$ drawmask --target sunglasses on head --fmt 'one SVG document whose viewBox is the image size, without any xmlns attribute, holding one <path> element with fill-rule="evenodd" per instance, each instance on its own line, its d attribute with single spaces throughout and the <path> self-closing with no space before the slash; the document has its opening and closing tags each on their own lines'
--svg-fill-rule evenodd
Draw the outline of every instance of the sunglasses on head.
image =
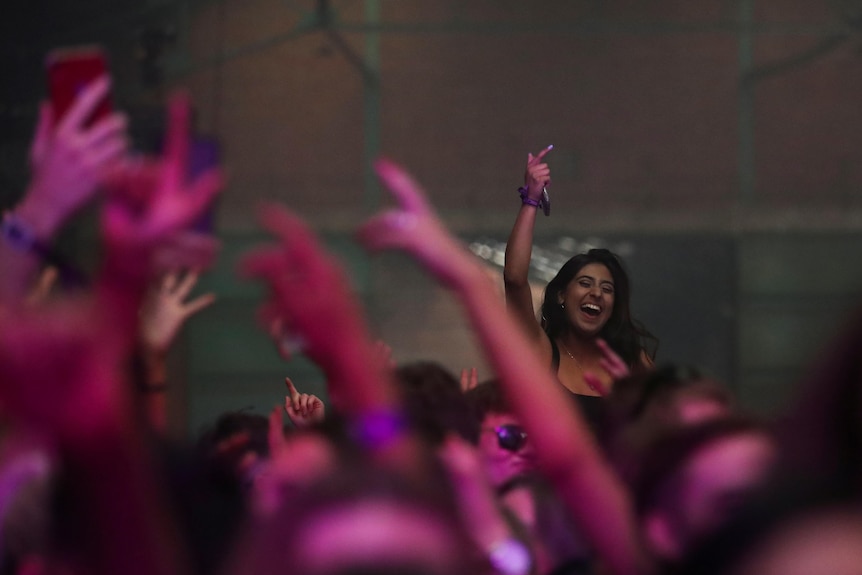
<svg viewBox="0 0 862 575">
<path fill-rule="evenodd" d="M 492 428 L 497 438 L 500 448 L 513 452 L 519 451 L 525 444 L 528 437 L 527 433 L 520 425 L 514 424 L 505 424 Z"/>
</svg>

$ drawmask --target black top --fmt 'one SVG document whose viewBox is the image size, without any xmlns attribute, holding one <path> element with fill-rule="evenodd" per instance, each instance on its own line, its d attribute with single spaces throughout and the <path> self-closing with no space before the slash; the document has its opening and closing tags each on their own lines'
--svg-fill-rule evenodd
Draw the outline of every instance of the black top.
<svg viewBox="0 0 862 575">
<path fill-rule="evenodd" d="M 597 438 L 603 426 L 605 410 L 605 404 L 604 399 L 600 396 L 594 396 L 579 394 L 571 392 L 572 398 L 578 406 L 585 419 L 594 435 Z M 561 358 L 559 349 L 556 343 L 553 339 L 549 338 L 552 350 L 552 363 L 553 373 L 558 376 L 559 367 Z"/>
</svg>

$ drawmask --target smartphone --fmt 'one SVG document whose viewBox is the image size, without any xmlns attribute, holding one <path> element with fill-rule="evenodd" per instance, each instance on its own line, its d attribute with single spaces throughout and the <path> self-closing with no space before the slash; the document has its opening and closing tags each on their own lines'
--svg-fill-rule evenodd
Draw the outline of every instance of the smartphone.
<svg viewBox="0 0 862 575">
<path fill-rule="evenodd" d="M 50 98 L 56 123 L 63 117 L 75 101 L 82 89 L 99 77 L 108 74 L 107 58 L 103 49 L 98 46 L 65 47 L 48 53 L 46 61 Z M 114 108 L 110 92 L 98 105 L 85 123 L 85 127 L 91 125 L 110 114 Z"/>
</svg>

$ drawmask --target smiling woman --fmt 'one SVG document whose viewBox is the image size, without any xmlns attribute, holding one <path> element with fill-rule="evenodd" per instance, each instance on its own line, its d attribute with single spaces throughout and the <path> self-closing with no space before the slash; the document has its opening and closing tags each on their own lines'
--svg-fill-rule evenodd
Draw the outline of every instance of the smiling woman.
<svg viewBox="0 0 862 575">
<path fill-rule="evenodd" d="M 541 320 L 537 321 L 528 279 L 537 201 L 550 181 L 550 170 L 542 160 L 550 150 L 550 146 L 535 156 L 529 154 L 522 197 L 522 205 L 507 245 L 504 275 L 507 305 L 512 313 L 534 339 L 540 352 L 554 369 L 561 384 L 581 398 L 602 396 L 623 372 L 651 366 L 657 339 L 630 315 L 630 280 L 619 258 L 607 249 L 594 249 L 571 258 L 548 284 L 541 309 Z M 589 414 L 595 410 L 589 400 L 579 401 Z"/>
</svg>

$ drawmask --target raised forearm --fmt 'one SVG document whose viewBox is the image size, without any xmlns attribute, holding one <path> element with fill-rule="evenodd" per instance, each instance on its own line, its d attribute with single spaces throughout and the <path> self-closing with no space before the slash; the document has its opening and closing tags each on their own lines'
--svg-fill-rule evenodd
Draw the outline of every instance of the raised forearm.
<svg viewBox="0 0 862 575">
<path fill-rule="evenodd" d="M 33 199 L 34 193 L 29 190 L 22 202 L 9 212 L 9 219 L 5 221 L 4 228 L 10 228 L 0 240 L 0 302 L 13 306 L 22 301 L 33 286 L 42 263 L 42 258 L 37 249 L 25 246 L 23 242 L 16 241 L 7 236 L 12 233 L 11 226 L 21 227 L 27 235 L 43 246 L 50 246 L 65 219 L 52 206 L 44 205 Z"/>
<path fill-rule="evenodd" d="M 529 267 L 531 258 L 534 230 L 537 211 L 536 207 L 524 204 L 520 209 L 506 245 L 504 271 L 504 280 L 508 289 L 510 285 L 514 287 L 528 286 Z"/>
</svg>

